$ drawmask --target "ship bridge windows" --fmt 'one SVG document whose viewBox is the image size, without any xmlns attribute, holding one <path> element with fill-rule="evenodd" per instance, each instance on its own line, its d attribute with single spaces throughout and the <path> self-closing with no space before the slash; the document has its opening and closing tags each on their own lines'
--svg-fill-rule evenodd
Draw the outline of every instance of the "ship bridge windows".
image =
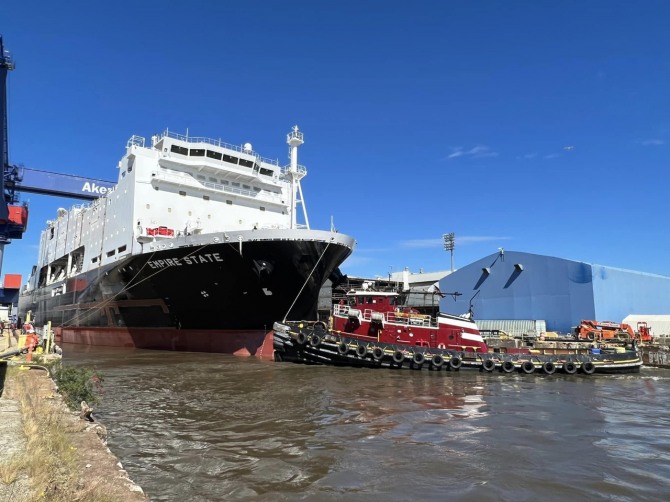
<svg viewBox="0 0 670 502">
<path fill-rule="evenodd" d="M 177 153 L 183 155 L 188 155 L 188 150 L 187 148 L 176 145 L 173 144 L 170 151 L 173 153 Z"/>
<path fill-rule="evenodd" d="M 210 151 L 212 150 L 208 150 L 206 151 L 206 155 L 208 158 L 212 158 L 217 160 L 221 160 L 222 159 L 222 155 L 220 152 Z"/>
<path fill-rule="evenodd" d="M 196 156 L 201 157 L 205 156 L 205 149 L 191 149 L 189 153 L 190 156 Z"/>
<path fill-rule="evenodd" d="M 235 164 L 238 164 L 238 158 L 230 155 L 225 154 L 223 155 L 223 159 L 226 163 L 227 162 Z"/>
<path fill-rule="evenodd" d="M 252 168 L 254 166 L 254 162 L 250 160 L 244 159 L 239 159 L 239 165 L 246 167 Z"/>
<path fill-rule="evenodd" d="M 274 172 L 273 170 L 265 168 L 260 168 L 260 174 L 263 175 L 269 176 L 273 176 Z"/>
</svg>

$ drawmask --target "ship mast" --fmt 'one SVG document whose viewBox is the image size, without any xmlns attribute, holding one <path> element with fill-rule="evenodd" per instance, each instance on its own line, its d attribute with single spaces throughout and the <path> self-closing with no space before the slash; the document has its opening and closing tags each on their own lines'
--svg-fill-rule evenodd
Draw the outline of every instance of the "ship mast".
<svg viewBox="0 0 670 502">
<path fill-rule="evenodd" d="M 298 147 L 304 143 L 303 134 L 299 130 L 296 124 L 287 136 L 287 142 L 290 147 L 290 166 L 288 172 L 291 183 L 291 204 L 290 208 L 291 214 L 291 229 L 297 228 L 297 204 L 301 204 L 305 223 L 304 226 L 309 230 L 309 225 L 306 207 L 304 201 L 300 181 L 306 173 L 304 168 L 299 169 L 297 161 L 297 153 Z"/>
</svg>

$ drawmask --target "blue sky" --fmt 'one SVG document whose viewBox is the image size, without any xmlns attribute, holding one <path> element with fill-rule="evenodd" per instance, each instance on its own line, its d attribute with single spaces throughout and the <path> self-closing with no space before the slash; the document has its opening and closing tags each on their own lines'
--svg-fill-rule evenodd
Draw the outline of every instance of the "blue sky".
<svg viewBox="0 0 670 502">
<path fill-rule="evenodd" d="M 357 249 L 341 269 L 349 275 L 372 277 L 409 268 L 412 272 L 446 270 L 451 263 L 442 241 L 443 233 L 456 233 L 455 264 L 457 268 L 504 248 L 670 276 L 668 216 L 668 163 L 670 148 L 670 3 L 662 1 L 436 1 L 398 2 L 358 0 L 333 2 L 256 0 L 240 1 L 45 2 L 5 0 L 1 9 L 0 32 L 17 65 L 9 78 L 9 162 L 45 170 L 116 180 L 116 165 L 131 134 L 150 136 L 167 128 L 238 144 L 250 141 L 261 155 L 287 161 L 285 135 L 297 123 L 306 136 L 298 158 L 309 170 L 302 186 L 312 228 L 329 228 L 332 217 L 338 230 L 357 238 Z M 2 272 L 27 274 L 36 257 L 39 232 L 58 207 L 69 207 L 78 201 L 23 194 L 31 210 L 28 232 L 6 247 Z"/>
</svg>

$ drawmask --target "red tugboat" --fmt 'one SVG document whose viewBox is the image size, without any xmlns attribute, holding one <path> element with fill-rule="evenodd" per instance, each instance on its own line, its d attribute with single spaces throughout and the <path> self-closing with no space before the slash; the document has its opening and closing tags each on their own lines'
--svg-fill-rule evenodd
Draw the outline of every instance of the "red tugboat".
<svg viewBox="0 0 670 502">
<path fill-rule="evenodd" d="M 439 312 L 436 316 L 423 314 L 411 307 L 401 306 L 401 295 L 395 292 L 361 290 L 347 293 L 347 301 L 333 306 L 332 332 L 347 336 L 354 336 L 361 340 L 421 347 L 473 352 L 488 352 L 488 349 L 470 312 L 460 317 Z"/>
<path fill-rule="evenodd" d="M 491 348 L 487 346 L 473 318 L 472 311 L 460 316 L 438 312 L 436 316 L 424 314 L 413 308 L 402 305 L 402 296 L 394 291 L 352 290 L 333 309 L 331 328 L 323 322 L 285 321 L 274 323 L 274 337 L 275 361 L 288 361 L 312 364 L 326 364 L 362 367 L 379 367 L 442 370 L 477 369 L 488 373 L 497 370 L 503 373 L 519 372 L 528 374 L 536 372 L 551 374 L 560 371 L 567 374 L 620 373 L 638 372 L 642 363 L 637 347 L 597 347 L 592 343 L 546 343 L 514 348 Z"/>
</svg>

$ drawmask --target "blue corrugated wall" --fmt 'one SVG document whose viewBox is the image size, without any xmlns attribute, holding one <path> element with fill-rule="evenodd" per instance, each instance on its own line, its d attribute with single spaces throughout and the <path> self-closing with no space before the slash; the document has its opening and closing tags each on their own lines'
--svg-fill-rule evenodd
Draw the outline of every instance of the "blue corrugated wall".
<svg viewBox="0 0 670 502">
<path fill-rule="evenodd" d="M 621 322 L 628 314 L 670 314 L 670 277 L 625 270 L 546 256 L 512 251 L 506 251 L 488 256 L 452 273 L 440 281 L 440 287 L 443 293 L 461 293 L 455 301 L 450 295 L 441 300 L 440 309 L 445 312 L 459 314 L 467 312 L 470 299 L 476 294 L 473 305 L 475 319 L 521 319 L 546 320 L 548 330 L 567 333 L 583 319 L 606 320 Z"/>
<path fill-rule="evenodd" d="M 631 314 L 654 314 L 661 315 L 670 314 L 670 277 L 663 276 L 593 265 L 593 287 L 596 300 L 596 315 L 598 320 L 612 320 L 619 323 L 627 316 Z"/>
</svg>

